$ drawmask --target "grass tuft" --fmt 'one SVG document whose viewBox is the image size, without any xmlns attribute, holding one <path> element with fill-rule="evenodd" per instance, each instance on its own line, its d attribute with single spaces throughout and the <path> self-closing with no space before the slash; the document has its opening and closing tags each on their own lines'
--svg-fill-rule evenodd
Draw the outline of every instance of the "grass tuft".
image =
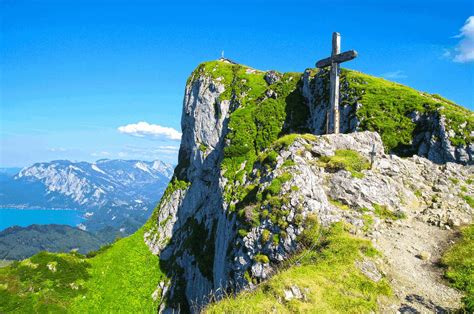
<svg viewBox="0 0 474 314">
<path fill-rule="evenodd" d="M 345 170 L 349 171 L 353 177 L 360 178 L 364 177 L 362 171 L 370 168 L 370 164 L 367 159 L 362 156 L 357 152 L 352 150 L 336 150 L 334 156 L 322 156 L 319 160 L 319 164 L 326 169 L 330 171 L 334 171 Z"/>
</svg>

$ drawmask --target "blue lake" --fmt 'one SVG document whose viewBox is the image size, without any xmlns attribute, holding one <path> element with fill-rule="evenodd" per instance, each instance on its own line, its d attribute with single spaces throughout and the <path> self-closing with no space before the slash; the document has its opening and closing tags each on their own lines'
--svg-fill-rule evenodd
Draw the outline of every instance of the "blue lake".
<svg viewBox="0 0 474 314">
<path fill-rule="evenodd" d="M 29 209 L 5 208 L 0 208 L 0 231 L 15 225 L 25 227 L 34 224 L 63 224 L 72 226 L 76 226 L 80 223 L 84 221 L 80 211 L 72 210 L 66 210 L 60 209 L 56 210 L 48 209 L 35 209 L 37 210 Z"/>
</svg>

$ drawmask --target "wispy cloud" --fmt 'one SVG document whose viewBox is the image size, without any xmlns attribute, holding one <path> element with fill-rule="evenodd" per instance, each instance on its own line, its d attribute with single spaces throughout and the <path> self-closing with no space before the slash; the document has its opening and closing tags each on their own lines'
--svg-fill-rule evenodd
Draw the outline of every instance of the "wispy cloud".
<svg viewBox="0 0 474 314">
<path fill-rule="evenodd" d="M 147 156 L 159 156 L 160 154 L 171 155 L 177 155 L 179 150 L 179 146 L 167 145 L 161 145 L 159 146 L 143 148 L 143 147 L 128 146 L 124 149 L 131 154 Z"/>
<path fill-rule="evenodd" d="M 398 71 L 388 72 L 381 75 L 381 76 L 387 79 L 400 79 L 407 78 L 407 75 L 403 73 L 405 72 L 401 70 L 396 70 Z"/>
<path fill-rule="evenodd" d="M 460 40 L 454 51 L 453 61 L 461 63 L 474 62 L 474 16 L 470 16 L 466 21 L 464 25 L 460 30 L 459 34 L 454 37 L 456 38 L 460 38 Z"/>
<path fill-rule="evenodd" d="M 102 152 L 95 152 L 91 153 L 91 156 L 96 157 L 108 157 L 112 155 L 110 152 L 104 151 L 100 151 Z"/>
<path fill-rule="evenodd" d="M 118 130 L 121 133 L 130 135 L 138 137 L 148 137 L 162 139 L 166 139 L 178 141 L 181 140 L 181 133 L 173 128 L 169 127 L 166 127 L 154 124 L 150 124 L 144 121 L 119 127 Z"/>
<path fill-rule="evenodd" d="M 68 150 L 68 149 L 61 147 L 52 147 L 54 148 L 49 148 L 48 151 L 51 152 L 67 152 Z"/>
</svg>

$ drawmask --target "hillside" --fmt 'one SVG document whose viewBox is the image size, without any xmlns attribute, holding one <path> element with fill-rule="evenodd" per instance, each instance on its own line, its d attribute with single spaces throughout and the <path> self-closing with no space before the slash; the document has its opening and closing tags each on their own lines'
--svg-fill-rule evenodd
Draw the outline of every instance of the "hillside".
<svg viewBox="0 0 474 314">
<path fill-rule="evenodd" d="M 352 311 L 357 313 L 450 310 L 469 306 L 473 293 L 469 280 L 474 272 L 471 261 L 472 241 L 468 230 L 459 241 L 458 229 L 472 224 L 474 197 L 472 149 L 473 113 L 438 96 L 419 92 L 407 87 L 353 71 L 344 70 L 341 94 L 343 135 L 323 135 L 327 109 L 327 72 L 310 69 L 302 73 L 263 72 L 222 59 L 201 64 L 187 80 L 183 105 L 181 147 L 173 178 L 149 221 L 135 234 L 119 241 L 98 255 L 88 259 L 78 255 L 39 255 L 1 270 L 3 308 L 6 313 L 21 303 L 40 310 L 57 306 L 75 311 L 94 310 L 106 312 L 154 312 L 160 310 L 187 312 L 279 311 L 288 312 L 311 310 L 334 313 Z M 61 271 L 54 272 L 46 265 L 59 256 L 81 266 L 80 277 L 54 278 L 30 289 L 31 278 L 46 278 Z"/>
<path fill-rule="evenodd" d="M 138 230 L 134 235 L 118 241 L 112 246 L 105 247 L 88 258 L 78 253 L 68 254 L 64 253 L 58 254 L 43 252 L 21 262 L 15 262 L 6 268 L 0 268 L 0 308 L 3 313 L 62 312 L 82 313 L 89 312 L 120 312 L 129 313 L 138 311 L 151 313 L 156 312 L 157 302 L 153 300 L 152 295 L 162 275 L 159 269 L 158 258 L 150 253 L 143 241 L 143 230 Z"/>
<path fill-rule="evenodd" d="M 16 226 L 8 228 L 0 232 L 0 259 L 13 260 L 21 260 L 31 256 L 41 251 L 56 252 L 68 252 L 72 250 L 76 250 L 82 254 L 99 249 L 106 241 L 92 234 L 82 230 L 65 225 L 31 225 L 27 227 L 20 227 Z"/>
</svg>

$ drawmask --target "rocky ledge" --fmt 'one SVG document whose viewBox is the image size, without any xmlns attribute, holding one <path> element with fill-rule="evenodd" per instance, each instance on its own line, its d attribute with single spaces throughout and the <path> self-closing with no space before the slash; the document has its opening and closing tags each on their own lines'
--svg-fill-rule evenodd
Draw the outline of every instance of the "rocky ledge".
<svg viewBox="0 0 474 314">
<path fill-rule="evenodd" d="M 299 237 L 304 229 L 304 223 L 312 216 L 323 226 L 328 227 L 335 222 L 344 221 L 352 226 L 352 233 L 371 239 L 384 256 L 376 261 L 365 261 L 360 264 L 360 269 L 370 277 L 387 276 L 392 283 L 399 301 L 386 306 L 395 308 L 405 306 L 423 310 L 424 305 L 420 302 L 406 305 L 406 300 L 415 295 L 442 308 L 451 309 L 459 305 L 461 295 L 441 282 L 434 265 L 452 235 L 451 228 L 472 223 L 472 205 L 474 168 L 453 163 L 439 165 L 419 156 L 404 158 L 384 153 L 381 137 L 376 132 L 356 132 L 348 134 L 314 136 L 310 134 L 285 136 L 259 155 L 251 171 L 243 177 L 237 189 L 240 194 L 239 199 L 226 202 L 225 181 L 221 176 L 220 191 L 209 192 L 194 182 L 176 189 L 161 204 L 160 230 L 171 237 L 163 242 L 154 242 L 150 232 L 146 241 L 157 252 L 161 251 L 161 258 L 170 261 L 182 270 L 181 274 L 173 273 L 169 297 L 175 298 L 180 289 L 188 300 L 192 300 L 196 310 L 209 301 L 209 295 L 219 298 L 219 291 L 250 289 L 257 283 L 271 276 L 278 264 L 292 255 L 299 247 Z M 222 208 L 212 207 L 215 219 L 205 219 L 207 204 L 216 204 L 220 199 Z M 189 212 L 190 206 L 184 207 L 185 202 L 199 202 L 195 212 Z M 199 237 L 199 242 L 193 244 L 189 237 Z M 180 214 L 185 211 L 187 216 L 182 222 Z M 197 197 L 208 194 L 202 200 Z M 192 246 L 197 244 L 199 251 Z"/>
</svg>

